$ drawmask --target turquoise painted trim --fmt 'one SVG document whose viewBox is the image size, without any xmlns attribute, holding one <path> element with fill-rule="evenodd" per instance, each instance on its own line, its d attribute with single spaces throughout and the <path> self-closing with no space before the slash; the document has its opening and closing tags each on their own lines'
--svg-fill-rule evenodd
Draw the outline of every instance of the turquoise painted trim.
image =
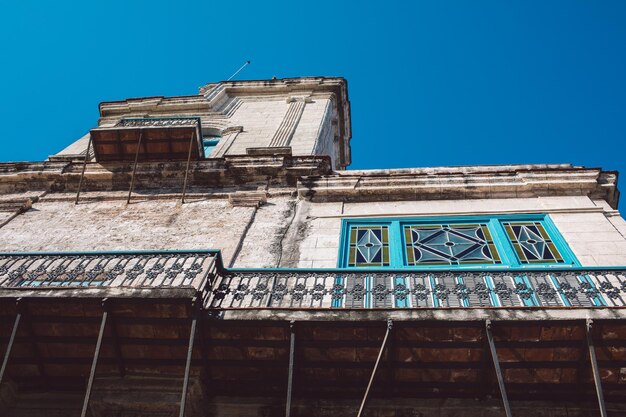
<svg viewBox="0 0 626 417">
<path fill-rule="evenodd" d="M 491 290 L 489 294 L 491 303 L 493 307 L 499 307 L 502 305 L 501 304 L 498 297 L 495 292 L 495 285 L 491 276 L 485 276 L 483 278 L 487 287 Z"/>
<path fill-rule="evenodd" d="M 349 225 L 348 221 L 346 219 L 342 219 L 340 231 L 339 249 L 339 253 L 337 261 L 337 267 L 342 268 L 346 266 L 348 255 L 346 246 L 346 242 L 349 242 L 349 235 L 348 231 Z"/>
<path fill-rule="evenodd" d="M 502 265 L 511 266 L 518 266 L 517 256 L 512 245 L 510 244 L 508 236 L 502 224 L 501 218 L 492 218 L 489 223 L 489 228 L 492 233 L 492 237 L 501 257 Z"/>
<path fill-rule="evenodd" d="M 405 299 L 397 299 L 393 294 L 393 301 L 396 308 L 410 308 L 410 294 L 408 294 Z M 408 283 L 406 277 L 398 276 L 394 276 L 393 279 L 394 289 L 399 285 L 404 285 L 408 290 Z"/>
<path fill-rule="evenodd" d="M 571 307 L 571 303 L 565 295 L 560 290 L 560 285 L 557 279 L 557 278 L 553 276 L 555 275 L 549 274 L 550 281 L 551 281 L 561 300 L 564 306 L 569 307 Z"/>
<path fill-rule="evenodd" d="M 458 269 L 463 270 L 480 269 L 494 269 L 512 267 L 527 269 L 544 269 L 581 266 L 579 262 L 551 219 L 548 214 L 515 214 L 515 215 L 426 217 L 410 218 L 406 217 L 342 219 L 339 256 L 337 266 L 354 270 L 366 270 L 370 268 L 358 267 L 348 267 L 347 262 L 349 230 L 352 225 L 389 225 L 390 268 L 421 268 L 427 270 L 443 270 Z M 403 230 L 403 226 L 408 224 L 457 223 L 469 223 L 485 223 L 491 232 L 495 246 L 501 259 L 501 264 L 494 264 L 490 263 L 466 265 L 422 265 L 418 267 L 408 266 L 405 251 L 406 244 Z M 536 221 L 541 222 L 565 261 L 559 264 L 521 264 L 504 228 L 503 223 L 509 221 Z"/>
<path fill-rule="evenodd" d="M 342 305 L 344 301 L 343 299 L 345 296 L 340 299 L 332 299 L 331 306 L 331 308 L 342 308 Z M 343 285 L 344 278 L 340 277 L 336 277 L 335 280 L 335 285 Z"/>
<path fill-rule="evenodd" d="M 608 305 L 603 297 L 598 291 L 598 295 L 592 299 L 591 299 L 594 306 L 599 307 L 609 306 Z M 597 290 L 597 288 L 592 279 L 586 274 L 580 274 L 579 276 L 578 274 L 578 278 L 581 282 L 585 282 L 587 283 L 593 288 Z"/>
<path fill-rule="evenodd" d="M 524 305 L 524 306 L 533 307 L 539 306 L 539 304 L 538 300 L 533 292 L 532 294 L 531 292 L 531 299 L 524 299 L 520 297 L 521 300 Z M 515 284 L 525 284 L 527 288 L 533 288 L 531 285 L 530 281 L 528 280 L 527 276 L 521 276 L 517 275 L 513 277 L 513 279 Z"/>
</svg>

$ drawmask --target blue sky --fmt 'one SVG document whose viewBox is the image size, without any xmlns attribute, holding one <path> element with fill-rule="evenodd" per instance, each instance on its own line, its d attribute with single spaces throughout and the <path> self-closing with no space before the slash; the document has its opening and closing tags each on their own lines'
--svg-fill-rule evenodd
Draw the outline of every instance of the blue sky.
<svg viewBox="0 0 626 417">
<path fill-rule="evenodd" d="M 177 1 L 37 2 L 24 0 L 5 4 L 0 15 L 0 37 L 2 44 L 0 119 L 2 123 L 0 161 L 43 160 L 96 125 L 99 102 L 141 96 L 195 94 L 201 84 L 227 79 L 246 59 L 253 60 L 237 79 L 323 75 L 347 77 L 352 108 L 353 138 L 353 169 L 449 165 L 565 162 L 626 172 L 626 76 L 626 1 L 489 1 L 313 2 Z"/>
</svg>

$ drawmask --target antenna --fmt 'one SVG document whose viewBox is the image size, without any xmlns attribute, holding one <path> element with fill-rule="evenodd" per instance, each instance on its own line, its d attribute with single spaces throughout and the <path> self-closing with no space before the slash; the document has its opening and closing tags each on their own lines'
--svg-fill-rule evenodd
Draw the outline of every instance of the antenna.
<svg viewBox="0 0 626 417">
<path fill-rule="evenodd" d="M 248 65 L 252 62 L 249 60 L 247 60 L 231 77 L 226 80 L 229 81 L 233 78 L 240 72 Z"/>
</svg>

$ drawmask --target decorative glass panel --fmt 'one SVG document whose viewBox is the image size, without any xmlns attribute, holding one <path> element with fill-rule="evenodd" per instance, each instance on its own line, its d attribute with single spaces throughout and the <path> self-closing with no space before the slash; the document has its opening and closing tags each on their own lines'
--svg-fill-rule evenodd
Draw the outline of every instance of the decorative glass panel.
<svg viewBox="0 0 626 417">
<path fill-rule="evenodd" d="M 404 225 L 405 246 L 405 252 L 408 265 L 412 266 L 423 265 L 454 265 L 477 264 L 500 264 L 501 260 L 493 241 L 491 234 L 486 224 L 440 224 L 436 225 Z"/>
<path fill-rule="evenodd" d="M 390 262 L 389 245 L 389 231 L 388 226 L 384 225 L 376 226 L 367 226 L 355 225 L 350 228 L 350 237 L 348 266 L 355 267 L 372 267 L 389 266 Z"/>
<path fill-rule="evenodd" d="M 563 258 L 557 249 L 554 243 L 543 226 L 540 222 L 504 222 L 503 224 L 509 238 L 515 250 L 517 256 L 521 264 L 544 263 L 564 263 Z"/>
</svg>

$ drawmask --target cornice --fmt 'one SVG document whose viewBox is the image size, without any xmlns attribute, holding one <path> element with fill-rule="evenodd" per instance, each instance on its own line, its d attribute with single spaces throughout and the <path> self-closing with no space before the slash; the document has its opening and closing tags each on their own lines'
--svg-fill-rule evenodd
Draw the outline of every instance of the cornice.
<svg viewBox="0 0 626 417">
<path fill-rule="evenodd" d="M 569 165 L 524 165 L 518 166 L 454 167 L 425 168 L 393 170 L 351 171 L 336 172 L 332 175 L 302 177 L 298 183 L 298 196 L 314 201 L 358 201 L 417 200 L 507 198 L 550 196 L 586 196 L 603 199 L 615 209 L 620 195 L 617 189 L 617 173 L 596 168 L 573 167 Z"/>
<path fill-rule="evenodd" d="M 329 158 L 324 156 L 250 155 L 230 156 L 193 162 L 190 169 L 190 187 L 209 191 L 227 187 L 242 190 L 254 189 L 260 184 L 269 184 L 274 187 L 292 188 L 302 198 L 314 201 L 335 201 L 354 202 L 509 198 L 555 196 L 587 196 L 593 199 L 606 201 L 613 209 L 617 208 L 619 193 L 617 189 L 617 173 L 596 168 L 574 167 L 570 165 L 532 165 L 416 168 L 412 169 L 332 172 Z M 38 163 L 0 163 L 0 194 L 17 193 L 31 191 L 76 191 L 83 164 L 78 162 L 64 163 L 47 161 Z M 184 162 L 144 162 L 137 166 L 136 191 L 149 190 L 154 193 L 167 193 L 181 188 L 185 171 Z M 132 163 L 113 163 L 105 165 L 88 162 L 85 174 L 84 191 L 105 191 L 128 190 Z"/>
<path fill-rule="evenodd" d="M 324 175 L 332 172 L 330 158 L 326 156 L 297 156 L 285 155 L 255 156 L 241 155 L 195 161 L 191 163 L 189 174 L 189 188 L 196 187 L 208 191 L 225 187 L 245 189 L 270 182 L 273 186 L 295 188 L 298 178 L 312 174 Z M 83 164 L 79 162 L 62 163 L 40 162 L 42 163 L 0 164 L 0 194 L 19 193 L 35 190 L 77 192 Z M 185 172 L 185 162 L 144 162 L 137 165 L 134 189 L 139 192 L 146 190 L 157 193 L 167 193 L 181 188 L 184 180 Z M 92 162 L 86 165 L 83 186 L 83 191 L 112 191 L 129 189 L 133 163 L 125 162 L 101 164 Z"/>
</svg>

